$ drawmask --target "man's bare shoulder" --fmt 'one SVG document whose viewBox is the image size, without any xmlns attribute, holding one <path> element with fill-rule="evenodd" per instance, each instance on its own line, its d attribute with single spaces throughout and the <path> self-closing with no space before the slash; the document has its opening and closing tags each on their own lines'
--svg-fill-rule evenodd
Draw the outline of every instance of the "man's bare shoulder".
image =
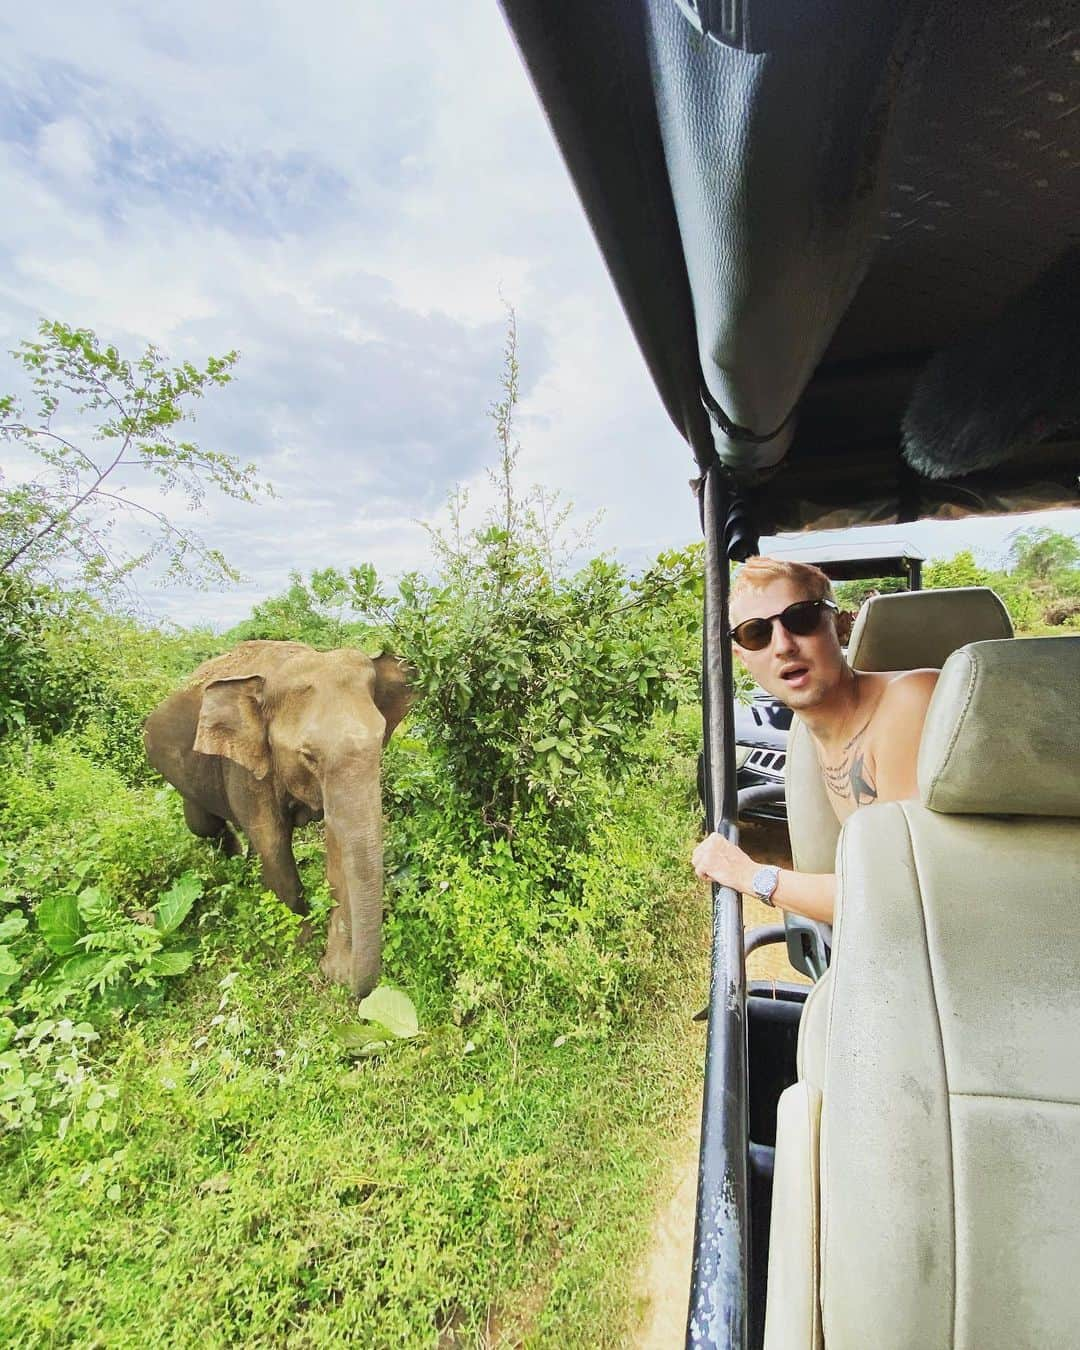
<svg viewBox="0 0 1080 1350">
<path fill-rule="evenodd" d="M 906 716 L 913 713 L 923 715 L 936 687 L 940 673 L 938 669 L 922 668 L 908 671 L 892 673 L 883 693 L 879 707 L 880 712 L 889 716 Z"/>
<path fill-rule="evenodd" d="M 915 760 L 925 718 L 940 672 L 933 669 L 918 669 L 896 673 L 885 688 L 871 724 L 868 740 L 868 751 L 876 770 L 884 774 L 882 788 L 892 788 L 881 799 L 892 799 L 913 794 Z M 912 790 L 896 791 L 890 767 L 899 772 L 901 778 Z"/>
</svg>

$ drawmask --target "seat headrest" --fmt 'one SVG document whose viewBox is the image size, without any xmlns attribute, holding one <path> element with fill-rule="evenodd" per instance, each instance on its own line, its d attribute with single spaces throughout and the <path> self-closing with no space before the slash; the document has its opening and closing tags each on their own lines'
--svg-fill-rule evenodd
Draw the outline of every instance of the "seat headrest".
<svg viewBox="0 0 1080 1350">
<path fill-rule="evenodd" d="M 1012 637 L 1012 623 L 1001 599 L 987 586 L 886 594 L 866 601 L 855 622 L 848 645 L 848 662 L 856 669 L 871 671 L 905 670 L 928 667 L 940 668 L 960 644 Z"/>
<path fill-rule="evenodd" d="M 921 800 L 928 809 L 944 813 L 1080 817 L 1080 636 L 979 642 L 957 650 L 945 664 L 927 714 L 918 759 L 918 781 Z"/>
</svg>

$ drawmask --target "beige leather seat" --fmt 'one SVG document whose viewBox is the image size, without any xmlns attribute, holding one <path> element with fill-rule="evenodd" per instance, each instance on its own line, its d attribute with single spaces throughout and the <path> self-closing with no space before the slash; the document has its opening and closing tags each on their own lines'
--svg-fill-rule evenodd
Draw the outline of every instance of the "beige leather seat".
<svg viewBox="0 0 1080 1350">
<path fill-rule="evenodd" d="M 858 811 L 843 828 L 837 857 L 839 882 L 833 965 L 813 996 L 826 1010 L 820 1054 L 802 1056 L 799 1081 L 780 1098 L 772 1216 L 765 1350 L 1036 1350 L 1080 1345 L 1080 670 L 1080 637 L 973 643 L 948 659 L 929 711 L 919 756 L 919 801 L 880 804 Z"/>
</svg>

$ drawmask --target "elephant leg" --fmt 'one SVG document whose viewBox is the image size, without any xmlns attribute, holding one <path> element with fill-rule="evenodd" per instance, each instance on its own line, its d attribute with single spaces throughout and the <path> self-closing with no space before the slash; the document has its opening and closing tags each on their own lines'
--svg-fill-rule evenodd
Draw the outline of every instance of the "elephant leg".
<svg viewBox="0 0 1080 1350">
<path fill-rule="evenodd" d="M 309 910 L 291 847 L 292 829 L 277 818 L 244 827 L 253 848 L 260 860 L 263 884 L 276 895 L 295 915 L 306 916 Z"/>
<path fill-rule="evenodd" d="M 191 832 L 198 837 L 211 839 L 220 843 L 226 855 L 230 857 L 238 855 L 242 850 L 235 834 L 226 820 L 209 812 L 192 800 L 184 798 L 184 814 L 186 823 Z"/>
</svg>

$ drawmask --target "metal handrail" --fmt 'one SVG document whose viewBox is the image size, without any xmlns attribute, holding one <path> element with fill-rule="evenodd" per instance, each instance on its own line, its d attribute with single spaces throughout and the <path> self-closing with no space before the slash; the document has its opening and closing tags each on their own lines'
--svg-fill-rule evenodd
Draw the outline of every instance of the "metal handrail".
<svg viewBox="0 0 1080 1350">
<path fill-rule="evenodd" d="M 762 947 L 786 942 L 787 930 L 783 923 L 757 926 L 747 931 L 744 935 L 744 958 Z"/>
<path fill-rule="evenodd" d="M 748 1260 L 749 1248 L 747 1054 L 745 1010 L 746 988 L 741 895 L 732 888 L 713 884 L 712 955 L 695 1235 L 686 1346 L 723 1350 L 746 1350 L 748 1325 Z M 734 684 L 731 646 L 727 640 L 729 575 L 727 535 L 732 503 L 725 474 L 715 462 L 704 480 L 705 596 L 703 647 L 703 718 L 707 825 L 734 842 L 738 841 L 733 720 Z"/>
<path fill-rule="evenodd" d="M 767 804 L 771 804 L 785 801 L 785 784 L 781 782 L 756 785 L 738 791 L 738 814 L 741 818 L 748 810 Z"/>
</svg>

